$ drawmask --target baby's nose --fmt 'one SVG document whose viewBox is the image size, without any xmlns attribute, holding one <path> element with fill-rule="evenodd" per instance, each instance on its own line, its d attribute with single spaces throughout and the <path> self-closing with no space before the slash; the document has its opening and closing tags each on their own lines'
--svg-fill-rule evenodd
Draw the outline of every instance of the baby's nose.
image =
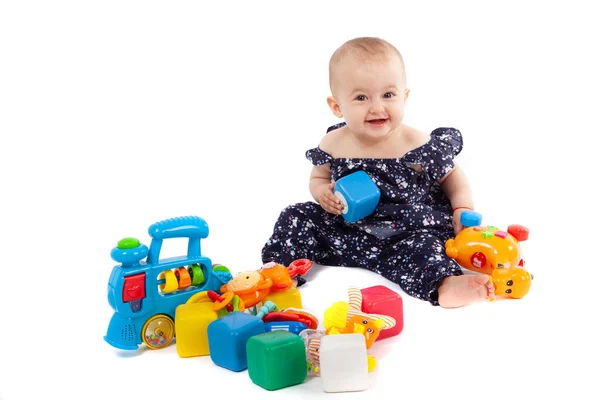
<svg viewBox="0 0 600 400">
<path fill-rule="evenodd" d="M 384 110 L 383 104 L 380 102 L 374 102 L 371 104 L 370 111 L 370 112 L 375 113 L 383 112 Z"/>
</svg>

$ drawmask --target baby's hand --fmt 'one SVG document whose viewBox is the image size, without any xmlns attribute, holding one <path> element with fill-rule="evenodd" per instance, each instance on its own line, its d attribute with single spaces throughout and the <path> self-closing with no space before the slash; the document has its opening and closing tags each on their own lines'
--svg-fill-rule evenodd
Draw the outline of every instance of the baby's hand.
<svg viewBox="0 0 600 400">
<path fill-rule="evenodd" d="M 336 182 L 331 182 L 322 192 L 319 198 L 319 203 L 323 209 L 332 214 L 340 215 L 343 209 L 340 199 L 334 195 L 333 190 Z"/>
</svg>

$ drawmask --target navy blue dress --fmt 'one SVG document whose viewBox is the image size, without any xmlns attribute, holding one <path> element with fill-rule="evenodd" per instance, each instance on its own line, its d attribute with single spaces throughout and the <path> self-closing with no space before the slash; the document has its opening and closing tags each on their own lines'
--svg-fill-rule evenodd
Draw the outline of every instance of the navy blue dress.
<svg viewBox="0 0 600 400">
<path fill-rule="evenodd" d="M 451 128 L 438 128 L 433 131 L 427 143 L 407 153 L 402 158 L 335 158 L 317 147 L 306 152 L 306 157 L 315 165 L 330 164 L 332 179 L 337 180 L 360 169 L 366 171 L 381 190 L 380 202 L 373 214 L 354 223 L 346 222 L 341 215 L 335 215 L 327 212 L 316 202 L 297 203 L 283 210 L 275 225 L 273 234 L 262 249 L 262 262 L 274 261 L 286 265 L 299 258 L 307 258 L 323 265 L 354 266 L 367 268 L 398 284 L 405 293 L 438 306 L 437 287 L 442 279 L 448 276 L 463 274 L 460 266 L 445 254 L 445 241 L 453 236 L 451 205 L 437 181 L 453 169 L 455 165 L 453 160 L 462 150 L 462 136 L 458 130 Z M 342 123 L 330 127 L 327 132 L 346 125 Z M 413 165 L 421 165 L 419 173 Z"/>
</svg>

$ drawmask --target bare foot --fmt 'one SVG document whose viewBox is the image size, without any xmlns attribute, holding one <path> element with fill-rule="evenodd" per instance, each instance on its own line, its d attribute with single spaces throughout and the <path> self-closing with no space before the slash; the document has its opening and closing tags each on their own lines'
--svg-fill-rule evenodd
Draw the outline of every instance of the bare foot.
<svg viewBox="0 0 600 400">
<path fill-rule="evenodd" d="M 448 308 L 455 308 L 470 304 L 485 298 L 491 299 L 495 298 L 494 287 L 488 275 L 479 274 L 477 275 L 470 275 L 450 276 L 444 279 L 438 290 L 438 301 L 441 307 Z"/>
</svg>

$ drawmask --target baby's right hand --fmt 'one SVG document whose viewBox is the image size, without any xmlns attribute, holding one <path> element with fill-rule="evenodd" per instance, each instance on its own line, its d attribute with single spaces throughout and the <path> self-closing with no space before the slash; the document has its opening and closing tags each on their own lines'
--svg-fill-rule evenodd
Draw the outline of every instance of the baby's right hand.
<svg viewBox="0 0 600 400">
<path fill-rule="evenodd" d="M 338 215 L 342 214 L 343 206 L 339 198 L 335 196 L 333 190 L 336 182 L 331 182 L 322 192 L 319 198 L 319 203 L 323 209 L 330 213 Z"/>
</svg>

